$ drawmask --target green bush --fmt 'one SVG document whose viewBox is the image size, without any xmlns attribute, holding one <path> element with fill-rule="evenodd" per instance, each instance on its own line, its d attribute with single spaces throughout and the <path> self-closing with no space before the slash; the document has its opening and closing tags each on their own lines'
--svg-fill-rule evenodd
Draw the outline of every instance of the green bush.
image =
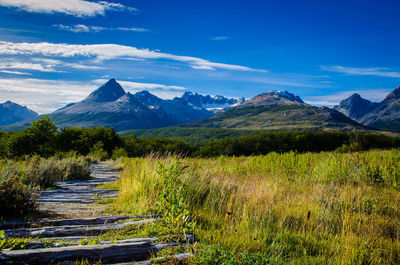
<svg viewBox="0 0 400 265">
<path fill-rule="evenodd" d="M 103 161 L 107 159 L 108 157 L 108 152 L 103 149 L 103 143 L 101 142 L 97 142 L 97 143 L 93 145 L 90 149 L 89 156 L 94 158 L 97 160 Z"/>
<path fill-rule="evenodd" d="M 126 157 L 128 156 L 127 151 L 123 148 L 119 148 L 114 150 L 113 149 L 112 158 L 113 160 L 117 160 L 117 159 L 122 157 Z"/>
<path fill-rule="evenodd" d="M 53 158 L 45 159 L 38 156 L 34 156 L 28 163 L 25 170 L 23 179 L 23 183 L 32 187 L 39 188 L 44 188 L 53 187 L 57 181 L 63 180 L 64 176 L 64 167 L 60 163 L 60 162 Z"/>
<path fill-rule="evenodd" d="M 32 189 L 26 185 L 19 182 L 19 180 L 17 172 L 12 173 L 9 168 L 8 174 L 3 172 L 1 177 L 0 175 L 0 217 L 19 217 L 24 215 L 28 212 L 32 211 L 35 207 L 34 201 L 32 198 Z"/>
<path fill-rule="evenodd" d="M 82 180 L 90 178 L 91 171 L 90 168 L 90 162 L 86 159 L 83 157 L 79 157 L 77 158 L 68 158 L 64 159 L 60 162 L 62 165 L 64 169 L 64 175 L 63 180 Z"/>
</svg>

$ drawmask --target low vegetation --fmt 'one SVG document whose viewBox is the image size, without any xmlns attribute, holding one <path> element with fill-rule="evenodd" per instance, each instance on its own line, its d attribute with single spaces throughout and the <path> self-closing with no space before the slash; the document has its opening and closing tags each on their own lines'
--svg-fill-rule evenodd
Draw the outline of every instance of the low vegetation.
<svg viewBox="0 0 400 265">
<path fill-rule="evenodd" d="M 293 152 L 283 154 L 273 153 L 264 156 L 203 158 L 184 158 L 151 156 L 144 158 L 122 159 L 123 169 L 120 184 L 120 196 L 113 205 L 115 211 L 133 214 L 145 214 L 158 212 L 160 199 L 169 185 L 165 183 L 165 172 L 160 175 L 160 167 L 173 177 L 171 181 L 180 195 L 171 205 L 185 205 L 186 215 L 191 216 L 191 224 L 197 224 L 192 228 L 199 242 L 193 249 L 195 256 L 192 262 L 202 264 L 262 264 L 266 263 L 283 264 L 400 264 L 400 230 L 399 194 L 400 176 L 400 150 L 375 151 L 344 153 L 335 152 L 307 153 L 301 154 Z"/>
<path fill-rule="evenodd" d="M 33 192 L 37 190 L 45 189 L 50 187 L 54 187 L 57 181 L 81 179 L 88 179 L 90 176 L 90 166 L 89 161 L 82 157 L 71 157 L 60 159 L 56 159 L 55 157 L 45 158 L 37 156 L 27 157 L 23 160 L 19 161 L 5 160 L 0 160 L 0 217 L 21 217 L 34 210 L 34 199 Z"/>
</svg>

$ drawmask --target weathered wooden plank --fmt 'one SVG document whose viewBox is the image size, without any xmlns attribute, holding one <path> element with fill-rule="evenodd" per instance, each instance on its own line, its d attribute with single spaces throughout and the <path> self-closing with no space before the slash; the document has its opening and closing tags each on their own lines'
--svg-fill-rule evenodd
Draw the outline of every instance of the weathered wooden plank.
<svg viewBox="0 0 400 265">
<path fill-rule="evenodd" d="M 65 236 L 94 235 L 98 235 L 114 229 L 120 229 L 130 225 L 137 225 L 154 222 L 157 219 L 144 219 L 146 220 L 132 221 L 123 223 L 111 224 L 84 225 L 77 225 L 55 226 L 51 226 L 36 228 L 30 228 L 12 229 L 4 230 L 6 236 L 11 237 L 61 237 Z"/>
<path fill-rule="evenodd" d="M 135 218 L 139 217 L 123 216 L 118 216 L 114 217 L 98 217 L 92 218 L 70 219 L 48 220 L 39 221 L 35 222 L 14 222 L 0 223 L 0 229 L 10 229 L 27 227 L 48 226 L 53 225 L 51 226 L 74 225 L 86 225 L 99 224 L 110 223 L 122 220 L 126 220 Z"/>
<path fill-rule="evenodd" d="M 138 261 L 148 259 L 151 253 L 157 250 L 157 247 L 153 245 L 149 242 L 139 242 L 127 244 L 92 245 L 88 246 L 76 246 L 53 248 L 49 248 L 25 250 L 7 250 L 0 252 L 0 262 L 22 262 L 26 264 L 47 264 L 51 262 L 69 261 L 73 261 L 85 258 L 89 260 L 101 260 L 104 262 L 115 262 L 127 260 L 136 260 Z"/>
<path fill-rule="evenodd" d="M 49 247 L 55 247 L 74 246 L 78 246 L 81 242 L 82 240 L 86 238 L 90 241 L 91 239 L 92 238 L 82 237 L 78 240 L 72 241 L 67 237 L 63 238 L 59 238 L 65 240 L 64 242 L 60 242 L 52 243 L 54 242 L 34 241 L 28 241 L 25 247 L 25 249 L 35 249 Z M 157 238 L 131 238 L 133 239 L 113 240 L 106 240 L 98 241 L 99 245 L 114 244 L 127 244 L 141 242 L 155 242 L 159 239 Z"/>
<path fill-rule="evenodd" d="M 87 218 L 73 219 L 67 219 L 45 220 L 33 222 L 14 222 L 0 223 L 0 229 L 4 230 L 5 229 L 11 229 L 27 227 L 55 226 L 74 225 L 91 225 L 98 224 L 113 223 L 119 221 L 133 219 L 148 219 L 162 217 L 158 214 L 154 214 L 152 215 L 148 215 L 126 216 L 120 216 L 98 217 Z"/>
</svg>

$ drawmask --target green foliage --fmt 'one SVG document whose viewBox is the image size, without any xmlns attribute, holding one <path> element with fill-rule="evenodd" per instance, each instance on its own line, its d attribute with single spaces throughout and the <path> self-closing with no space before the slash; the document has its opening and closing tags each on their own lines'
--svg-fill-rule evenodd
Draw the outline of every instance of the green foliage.
<svg viewBox="0 0 400 265">
<path fill-rule="evenodd" d="M 160 163 L 158 167 L 157 173 L 161 182 L 157 186 L 161 188 L 160 196 L 156 203 L 158 212 L 162 214 L 163 220 L 169 225 L 179 228 L 183 229 L 184 233 L 193 228 L 194 226 L 194 221 L 190 213 L 189 207 L 185 199 L 183 192 L 183 186 L 181 182 L 179 177 L 182 173 L 182 167 L 178 161 L 174 161 L 171 165 L 167 166 Z"/>
<path fill-rule="evenodd" d="M 249 130 L 238 130 L 232 129 L 197 127 L 199 128 L 169 127 L 164 128 L 150 129 L 137 129 L 119 132 L 118 134 L 122 136 L 133 135 L 139 137 L 150 138 L 154 137 L 173 138 L 178 138 L 186 141 L 191 144 L 197 144 L 202 145 L 206 143 L 207 141 L 212 140 L 220 139 L 228 137 L 235 138 L 241 136 L 257 134 L 263 131 Z"/>
<path fill-rule="evenodd" d="M 124 147 L 129 157 L 138 157 L 147 155 L 153 153 L 162 154 L 160 155 L 171 154 L 175 154 L 184 156 L 192 154 L 197 148 L 197 146 L 189 144 L 183 140 L 179 139 L 171 139 L 158 137 L 150 138 L 139 138 L 130 134 L 129 136 L 122 137 L 124 143 Z"/>
<path fill-rule="evenodd" d="M 111 157 L 114 160 L 116 160 L 123 157 L 127 157 L 128 155 L 127 151 L 123 148 L 116 148 L 118 149 L 114 149 Z"/>
<path fill-rule="evenodd" d="M 0 217 L 22 217 L 35 209 L 35 199 L 32 195 L 33 190 L 41 189 L 45 189 L 49 187 L 54 187 L 55 183 L 62 180 L 87 179 L 90 177 L 90 165 L 84 157 L 68 158 L 58 160 L 53 157 L 45 158 L 38 156 L 28 157 L 22 161 L 18 161 L 0 160 Z"/>
<path fill-rule="evenodd" d="M 10 238 L 6 237 L 5 232 L 6 231 L 0 230 L 0 250 L 7 249 L 16 250 L 21 249 L 25 249 L 26 247 L 26 243 L 28 242 L 28 238 L 23 239 L 15 238 Z"/>
<path fill-rule="evenodd" d="M 90 240 L 86 237 L 79 242 L 79 246 L 88 245 L 98 245 L 101 243 L 95 238 L 91 240 Z"/>
<path fill-rule="evenodd" d="M 71 158 L 66 158 L 61 160 L 61 165 L 63 169 L 64 173 L 62 180 L 82 180 L 89 179 L 91 174 L 90 165 L 89 161 L 83 157 L 78 157 L 74 158 L 70 157 Z"/>
<path fill-rule="evenodd" d="M 19 168 L 13 167 L 8 167 L 1 172 L 0 179 L 0 217 L 17 217 L 22 216 L 30 212 L 34 209 L 34 202 L 32 199 L 32 189 L 26 185 L 20 182 L 19 177 Z"/>
<path fill-rule="evenodd" d="M 95 158 L 97 160 L 103 161 L 107 159 L 108 155 L 107 150 L 106 152 L 103 148 L 103 144 L 102 142 L 98 142 L 94 144 L 90 149 L 88 156 L 91 157 Z"/>
<path fill-rule="evenodd" d="M 222 155 L 232 156 L 249 155 L 258 155 L 267 154 L 271 152 L 278 152 L 280 153 L 294 151 L 301 153 L 308 152 L 316 152 L 337 150 L 339 152 L 361 151 L 376 148 L 386 149 L 387 148 L 400 147 L 400 139 L 379 134 L 356 133 L 335 131 L 288 131 L 286 132 L 273 132 L 263 133 L 235 138 L 226 138 L 218 140 L 209 141 L 198 150 L 194 155 L 205 157 L 210 157 Z"/>
<path fill-rule="evenodd" d="M 63 180 L 64 174 L 64 168 L 57 160 L 53 158 L 45 159 L 38 156 L 34 156 L 28 159 L 26 167 L 24 172 L 24 176 L 22 180 L 25 184 L 35 188 L 44 188 L 53 187 L 55 184 L 55 182 Z"/>
</svg>

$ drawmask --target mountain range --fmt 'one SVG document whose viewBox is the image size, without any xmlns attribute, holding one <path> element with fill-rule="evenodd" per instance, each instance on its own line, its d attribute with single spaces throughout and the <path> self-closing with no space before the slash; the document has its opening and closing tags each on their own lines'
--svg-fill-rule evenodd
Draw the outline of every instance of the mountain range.
<svg viewBox="0 0 400 265">
<path fill-rule="evenodd" d="M 134 94 L 126 93 L 119 83 L 113 78 L 94 91 L 87 97 L 83 100 L 77 103 L 70 104 L 47 115 L 55 122 L 55 124 L 60 128 L 71 126 L 86 127 L 102 126 L 109 127 L 113 127 L 118 131 L 130 129 L 143 129 L 164 127 L 196 120 L 205 119 L 215 115 L 215 113 L 236 105 L 243 99 L 230 99 L 220 96 L 204 96 L 187 92 L 182 97 L 169 100 L 164 100 L 146 91 L 142 91 Z M 32 119 L 1 129 L 8 130 L 17 130 L 30 125 L 34 119 Z"/>
<path fill-rule="evenodd" d="M 0 104 L 0 125 L 7 125 L 15 123 L 38 116 L 39 115 L 35 112 L 29 109 L 25 106 L 20 105 L 10 101 L 6 101 L 6 102 Z"/>
<path fill-rule="evenodd" d="M 305 103 L 298 97 L 288 92 L 273 91 L 258 95 L 233 108 L 207 119 L 181 124 L 182 127 L 203 127 L 222 128 L 241 129 L 264 130 L 280 130 L 303 129 L 329 129 L 352 130 L 366 130 L 366 127 L 354 121 L 336 110 L 324 107 L 315 107 Z"/>
<path fill-rule="evenodd" d="M 100 126 L 113 127 L 118 131 L 134 129 L 147 129 L 171 126 L 188 127 L 204 127 L 255 130 L 321 129 L 358 130 L 382 129 L 391 130 L 400 130 L 400 88 L 395 89 L 381 103 L 375 103 L 365 99 L 356 93 L 333 108 L 311 106 L 298 97 L 286 91 L 272 91 L 260 94 L 248 100 L 241 98 L 228 98 L 221 96 L 200 95 L 196 93 L 186 92 L 181 96 L 168 100 L 161 99 L 147 91 L 143 91 L 132 94 L 125 91 L 117 81 L 113 78 L 87 96 L 84 100 L 66 106 L 48 115 L 59 128 L 71 126 L 86 127 Z M 19 130 L 31 124 L 42 116 L 33 115 L 28 119 L 15 124 L 0 128 L 0 130 Z"/>
<path fill-rule="evenodd" d="M 398 87 L 387 95 L 385 99 L 379 103 L 370 101 L 361 97 L 360 95 L 354 94 L 345 100 L 341 101 L 339 105 L 333 108 L 348 116 L 354 120 L 366 126 L 377 129 L 386 130 L 400 131 L 400 87 Z"/>
</svg>

